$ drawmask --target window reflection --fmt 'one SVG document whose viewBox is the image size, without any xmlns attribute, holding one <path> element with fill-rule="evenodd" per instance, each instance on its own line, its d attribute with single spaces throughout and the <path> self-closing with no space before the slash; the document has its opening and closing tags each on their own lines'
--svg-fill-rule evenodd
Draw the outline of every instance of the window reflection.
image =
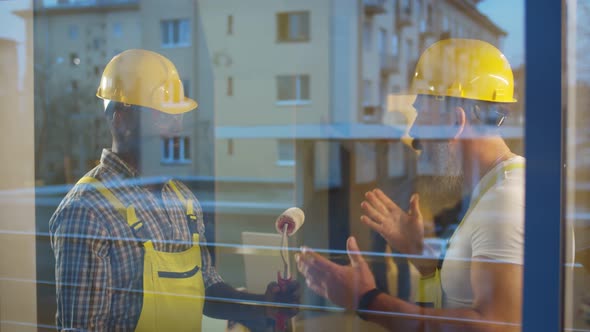
<svg viewBox="0 0 590 332">
<path fill-rule="evenodd" d="M 161 100 L 183 103 L 186 96 L 199 102 L 197 110 L 184 116 L 184 129 L 161 134 L 165 126 L 154 126 L 150 115 L 139 120 L 142 170 L 138 181 L 151 185 L 169 177 L 181 180 L 200 203 L 203 220 L 203 231 L 216 270 L 227 283 L 261 295 L 282 265 L 276 250 L 280 243 L 272 223 L 279 214 L 291 206 L 300 206 L 308 216 L 306 225 L 290 239 L 292 276 L 305 288 L 301 311 L 289 324 L 303 330 L 338 329 L 356 322 L 359 330 L 379 330 L 378 325 L 362 322 L 353 314 L 340 312 L 334 301 L 328 301 L 311 290 L 297 271 L 293 255 L 303 244 L 340 263 L 349 263 L 345 253 L 348 235 L 355 235 L 381 289 L 411 303 L 419 302 L 419 264 L 360 221 L 365 193 L 377 187 L 406 212 L 415 201 L 411 194 L 419 191 L 425 241 L 433 250 L 429 258 L 438 259 L 466 211 L 472 197 L 458 189 L 444 190 L 443 186 L 458 177 L 448 170 L 465 156 L 440 143 L 456 126 L 451 112 L 437 115 L 436 121 L 424 122 L 412 101 L 401 100 L 400 96 L 411 90 L 419 58 L 432 44 L 450 38 L 466 37 L 484 41 L 499 48 L 509 58 L 514 76 L 514 97 L 523 101 L 524 64 L 513 60 L 514 54 L 523 54 L 522 45 L 505 42 L 522 29 L 523 13 L 511 14 L 516 26 L 506 26 L 492 19 L 493 6 L 477 1 L 465 1 L 458 7 L 455 1 L 388 0 L 335 4 L 328 1 L 286 1 L 240 4 L 228 1 L 69 0 L 35 1 L 35 15 L 25 19 L 30 28 L 35 24 L 34 45 L 35 66 L 25 79 L 35 78 L 35 177 L 43 190 L 37 206 L 37 229 L 45 235 L 38 239 L 39 260 L 39 278 L 48 282 L 41 287 L 40 324 L 55 325 L 55 260 L 50 246 L 48 221 L 67 191 L 100 161 L 104 149 L 111 146 L 112 136 L 102 101 L 94 97 L 106 66 L 113 57 L 131 48 L 154 51 L 173 62 L 179 79 L 162 88 Z M 523 103 L 515 103 L 498 132 L 515 154 L 522 154 Z M 455 307 L 472 308 L 470 278 L 446 278 L 465 282 L 445 287 Z M 518 247 L 502 256 L 484 244 L 483 259 L 505 260 L 518 267 L 521 258 Z M 427 148 L 417 154 L 409 136 L 411 126 L 428 133 L 420 139 Z M 453 246 L 449 257 L 465 255 L 468 263 L 455 265 L 455 270 L 468 270 L 472 256 Z M 111 77 L 113 86 L 142 88 L 147 84 L 143 79 L 117 86 L 124 77 Z M 203 330 L 224 329 L 229 323 L 204 319 Z M 480 220 L 503 216 L 491 206 L 489 211 L 479 211 Z M 503 316 L 495 322 L 518 325 L 518 318 Z M 485 161 L 504 162 L 508 154 L 499 153 Z M 522 229 L 510 229 L 510 235 L 522 239 Z M 172 199 L 176 196 L 155 195 L 160 200 Z M 470 249 L 468 241 L 462 241 L 460 249 Z M 519 209 L 507 214 L 518 219 Z M 256 329 L 239 317 L 234 320 Z M 165 240 L 177 241 L 182 237 L 171 237 Z"/>
<path fill-rule="evenodd" d="M 565 44 L 568 57 L 567 82 L 567 120 L 564 128 L 567 144 L 565 148 L 566 154 L 566 162 L 569 166 L 565 179 L 565 187 L 567 191 L 566 214 L 565 255 L 566 259 L 564 269 L 564 300 L 564 330 L 585 330 L 590 329 L 590 276 L 590 188 L 588 184 L 590 179 L 588 154 L 590 143 L 590 137 L 587 130 L 590 111 L 588 100 L 588 94 L 590 90 L 589 61 L 587 54 L 589 39 L 588 30 L 584 23 L 584 19 L 590 12 L 590 5 L 584 1 L 569 1 L 567 10 L 576 13 L 568 17 L 567 24 L 568 37 Z"/>
</svg>

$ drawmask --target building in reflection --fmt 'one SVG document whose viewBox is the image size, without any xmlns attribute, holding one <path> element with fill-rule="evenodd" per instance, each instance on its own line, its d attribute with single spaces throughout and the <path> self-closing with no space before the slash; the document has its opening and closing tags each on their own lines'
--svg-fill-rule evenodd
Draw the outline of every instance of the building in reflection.
<svg viewBox="0 0 590 332">
<path fill-rule="evenodd" d="M 346 237 L 352 233 L 360 238 L 361 247 L 383 250 L 371 241 L 369 231 L 358 222 L 363 192 L 376 186 L 387 188 L 391 195 L 405 201 L 416 175 L 436 176 L 438 171 L 416 162 L 413 152 L 401 143 L 401 138 L 413 114 L 397 108 L 389 96 L 406 90 L 420 52 L 437 40 L 454 37 L 482 39 L 500 47 L 506 33 L 480 12 L 475 1 L 372 1 L 368 0 L 320 1 L 261 1 L 201 0 L 199 10 L 213 71 L 216 139 L 215 151 L 216 223 L 216 241 L 240 244 L 242 231 L 272 232 L 268 225 L 278 213 L 292 205 L 302 206 L 311 222 L 303 228 L 298 240 L 315 247 L 343 249 Z M 221 259 L 240 267 L 243 258 L 219 252 Z"/>
<path fill-rule="evenodd" d="M 197 53 L 206 54 L 206 47 L 198 47 L 203 38 L 198 38 L 197 10 L 195 2 L 179 2 L 171 3 L 153 0 L 37 0 L 35 10 L 35 37 L 36 91 L 38 103 L 36 107 L 39 131 L 38 144 L 43 146 L 38 152 L 39 165 L 37 175 L 47 183 L 70 183 L 76 180 L 96 163 L 101 149 L 110 143 L 110 135 L 102 114 L 102 102 L 95 97 L 96 89 L 106 63 L 115 55 L 127 49 L 138 48 L 153 50 L 166 56 L 175 63 L 183 81 L 186 95 L 199 100 L 201 106 L 199 112 L 185 116 L 186 130 L 177 137 L 164 138 L 148 132 L 144 133 L 146 143 L 157 146 L 157 150 L 147 149 L 144 154 L 147 161 L 160 165 L 160 169 L 146 170 L 151 176 L 169 172 L 182 175 L 197 174 L 211 174 L 212 166 L 204 160 L 212 160 L 209 150 L 212 145 L 212 109 L 207 100 L 212 98 L 198 96 L 198 80 L 211 81 L 206 77 L 207 67 L 202 62 L 208 60 Z"/>
<path fill-rule="evenodd" d="M 383 250 L 372 245 L 368 229 L 357 223 L 363 191 L 378 186 L 388 189 L 391 195 L 402 199 L 408 195 L 415 175 L 435 175 L 436 171 L 416 163 L 413 153 L 400 141 L 413 115 L 409 109 L 398 109 L 389 96 L 406 90 L 420 52 L 437 40 L 454 37 L 482 39 L 500 47 L 506 33 L 477 10 L 477 1 L 461 0 L 428 1 L 424 0 L 299 0 L 295 1 L 237 0 L 164 1 L 150 0 L 37 0 L 35 10 L 35 75 L 38 178 L 49 184 L 72 183 L 91 168 L 111 139 L 102 114 L 102 102 L 94 96 L 104 66 L 115 54 L 130 48 L 143 48 L 162 53 L 176 64 L 188 95 L 199 102 L 199 109 L 185 116 L 185 132 L 175 137 L 161 137 L 149 132 L 144 132 L 146 176 L 170 175 L 184 178 L 193 186 L 206 212 L 215 215 L 215 235 L 209 239 L 219 244 L 216 250 L 220 272 L 231 283 L 247 286 L 243 258 L 222 244 L 241 244 L 243 231 L 273 232 L 273 219 L 286 208 L 295 205 L 304 207 L 310 221 L 295 242 L 305 241 L 306 245 L 342 249 L 347 235 L 354 232 L 359 238 L 361 247 Z"/>
</svg>

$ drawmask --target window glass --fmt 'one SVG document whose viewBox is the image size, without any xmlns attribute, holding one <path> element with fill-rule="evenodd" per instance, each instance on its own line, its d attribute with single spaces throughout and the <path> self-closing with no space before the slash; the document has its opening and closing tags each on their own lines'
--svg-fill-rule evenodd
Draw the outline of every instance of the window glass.
<svg viewBox="0 0 590 332">
<path fill-rule="evenodd" d="M 590 60 L 587 51 L 590 46 L 590 35 L 584 19 L 590 12 L 590 4 L 586 1 L 568 1 L 568 11 L 574 13 L 562 24 L 566 25 L 567 35 L 565 42 L 568 62 L 567 73 L 567 97 L 567 119 L 564 124 L 567 145 L 564 147 L 566 156 L 565 163 L 569 166 L 565 175 L 566 200 L 565 215 L 565 251 L 564 282 L 565 286 L 564 317 L 564 331 L 573 330 L 590 330 L 590 171 L 590 136 L 587 129 L 590 119 L 590 111 L 588 96 L 590 89 Z"/>
<path fill-rule="evenodd" d="M 305 41 L 309 40 L 310 23 L 309 20 L 309 12 L 292 12 L 288 13 L 283 13 L 277 14 L 277 21 L 278 41 Z"/>
<path fill-rule="evenodd" d="M 387 0 L 339 1 L 316 0 L 248 1 L 33 0 L 0 2 L 0 96 L 4 159 L 0 171 L 0 326 L 7 331 L 29 328 L 75 330 L 158 330 L 417 331 L 520 330 L 525 236 L 524 223 L 525 207 L 523 125 L 533 111 L 525 112 L 524 1 Z M 585 2 L 578 1 L 574 39 L 570 39 L 568 71 L 577 74 L 568 87 L 568 148 L 568 223 L 575 232 L 575 246 L 566 283 L 567 322 L 572 330 L 588 329 L 585 313 L 588 284 L 585 266 L 587 215 L 587 162 L 585 50 Z M 528 33 L 543 35 L 543 26 Z"/>
</svg>

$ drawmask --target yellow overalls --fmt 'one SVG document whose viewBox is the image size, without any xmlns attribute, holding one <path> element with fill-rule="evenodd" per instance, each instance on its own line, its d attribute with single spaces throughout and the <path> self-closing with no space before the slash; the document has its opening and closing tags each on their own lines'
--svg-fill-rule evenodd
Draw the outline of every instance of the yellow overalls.
<svg viewBox="0 0 590 332">
<path fill-rule="evenodd" d="M 421 278 L 418 282 L 418 288 L 415 302 L 423 306 L 427 307 L 442 308 L 443 302 L 443 294 L 440 271 L 444 258 L 444 254 L 439 261 L 439 266 L 432 275 Z M 525 163 L 515 163 L 503 167 L 502 172 L 498 172 L 496 176 L 491 177 L 488 181 L 481 186 L 481 189 L 477 197 L 473 200 L 468 210 L 453 234 L 454 235 L 463 222 L 468 216 L 484 194 L 499 181 L 499 175 L 509 171 L 525 167 Z M 446 247 L 448 249 L 453 236 L 451 236 Z"/>
<path fill-rule="evenodd" d="M 193 241 L 190 249 L 180 252 L 164 252 L 155 250 L 151 239 L 143 243 L 144 253 L 143 286 L 143 305 L 136 331 L 201 331 L 201 325 L 205 292 L 201 268 L 202 264 L 199 242 L 199 236 L 195 231 L 192 237 Z M 117 197 L 97 179 L 90 177 L 84 177 L 78 182 L 92 185 L 107 199 L 126 220 L 129 226 L 135 231 L 142 227 L 142 222 L 137 219 L 133 205 L 125 207 Z M 167 182 L 172 188 L 180 201 L 184 203 L 189 221 L 196 221 L 192 200 L 185 200 L 173 181 Z"/>
</svg>

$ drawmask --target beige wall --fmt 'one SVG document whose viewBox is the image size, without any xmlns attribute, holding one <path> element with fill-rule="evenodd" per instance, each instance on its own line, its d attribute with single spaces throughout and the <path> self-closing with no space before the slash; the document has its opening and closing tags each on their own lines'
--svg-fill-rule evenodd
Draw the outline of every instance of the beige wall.
<svg viewBox="0 0 590 332">
<path fill-rule="evenodd" d="M 1 151 L 7 156 L 0 165 L 0 189 L 3 193 L 0 202 L 0 295 L 0 331 L 34 331 L 37 317 L 36 278 L 34 174 L 34 166 L 33 139 L 34 135 L 32 102 L 18 104 L 19 96 L 21 101 L 33 101 L 32 78 L 25 79 L 23 89 L 17 92 L 18 79 L 15 75 L 16 71 L 4 70 L 0 76 L 0 85 L 5 89 L 12 86 L 13 95 L 9 98 L 0 98 L 0 108 L 12 112 L 0 112 Z M 2 44 L 0 48 L 0 66 L 15 66 L 25 60 L 27 75 L 32 67 L 32 49 L 28 47 L 26 55 L 16 58 L 16 49 Z M 32 29 L 27 29 L 25 46 L 30 46 L 32 38 Z M 20 193 L 11 193 L 14 189 Z"/>
<path fill-rule="evenodd" d="M 200 11 L 210 56 L 213 62 L 214 84 L 215 126 L 290 125 L 316 123 L 329 119 L 330 107 L 330 48 L 326 47 L 330 42 L 330 2 L 309 0 L 293 2 L 264 0 L 257 1 L 255 5 L 246 2 L 210 0 L 200 2 Z M 293 178 L 294 168 L 277 165 L 277 140 L 234 140 L 234 155 L 227 154 L 227 141 L 223 140 L 217 142 L 215 157 L 216 175 L 220 177 Z M 310 11 L 310 41 L 301 43 L 278 43 L 276 34 L 276 14 L 290 11 Z M 310 95 L 311 101 L 310 105 L 287 106 L 277 104 L 277 75 L 289 75 L 306 74 L 310 76 Z M 232 35 L 227 34 L 227 15 L 233 15 L 234 31 Z M 233 96 L 227 96 L 227 77 L 233 77 Z M 231 59 L 231 64 L 226 65 L 225 59 Z"/>
</svg>

